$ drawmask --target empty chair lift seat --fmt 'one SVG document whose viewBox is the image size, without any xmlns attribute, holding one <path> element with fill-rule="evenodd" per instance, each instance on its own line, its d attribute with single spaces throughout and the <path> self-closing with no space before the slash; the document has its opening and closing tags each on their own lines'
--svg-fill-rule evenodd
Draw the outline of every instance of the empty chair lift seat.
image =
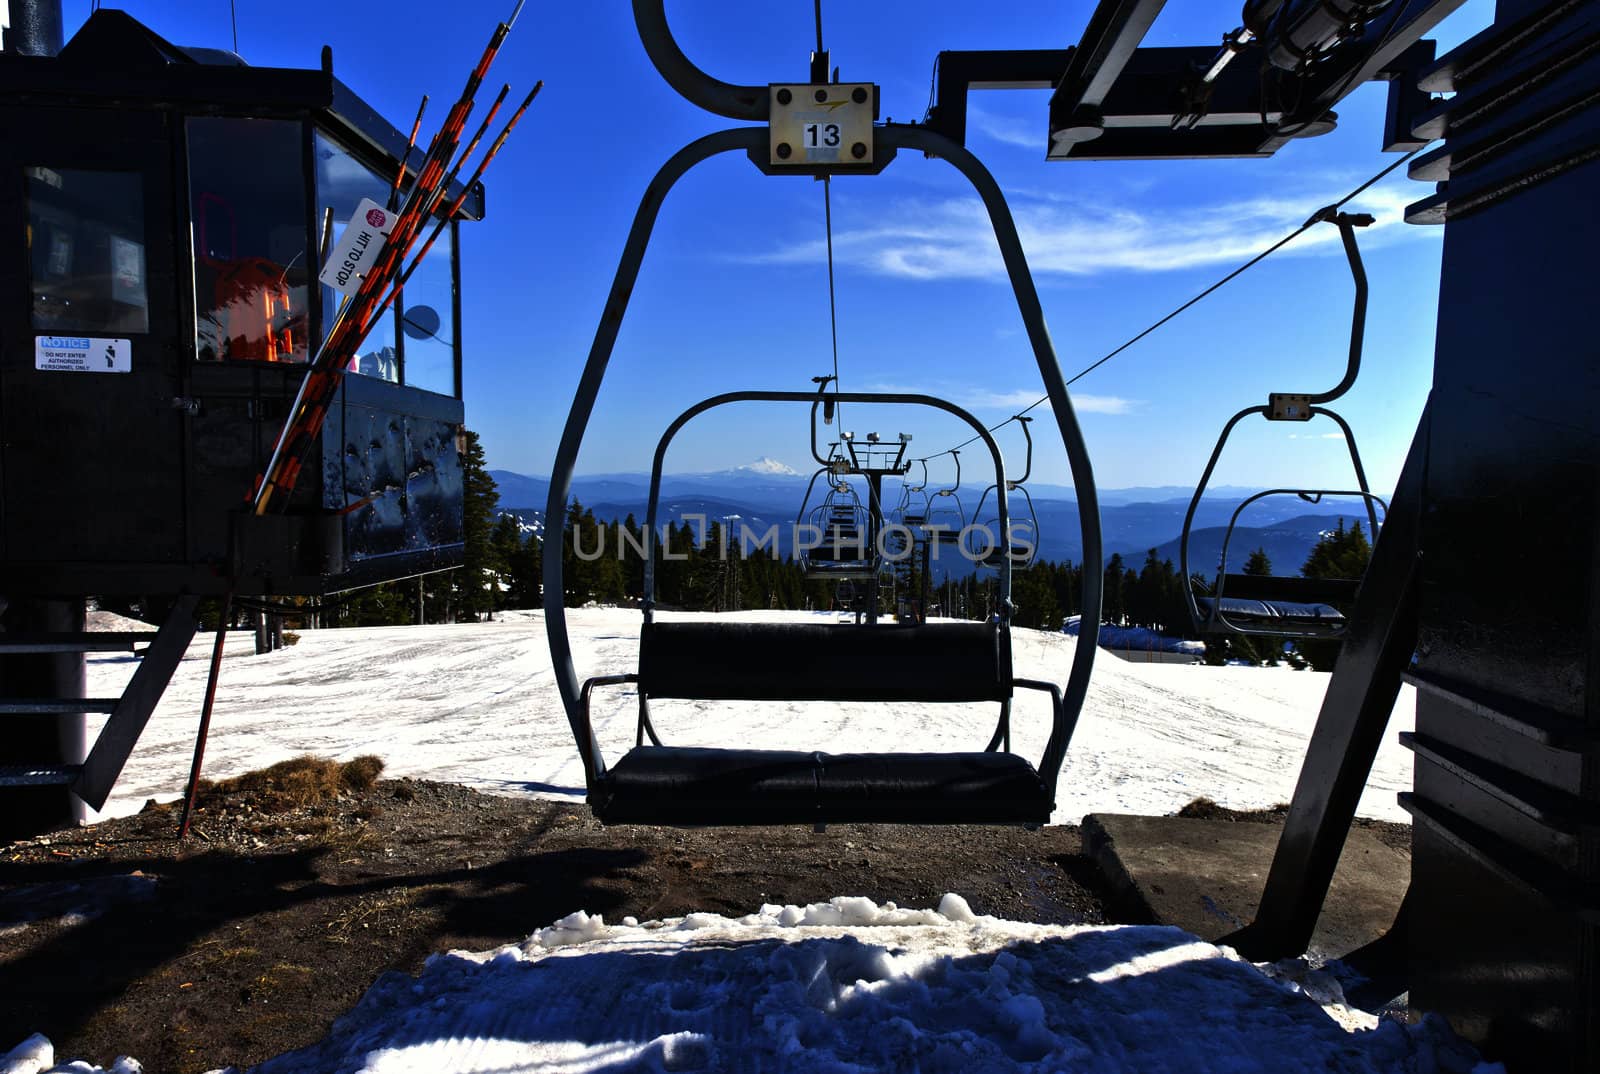
<svg viewBox="0 0 1600 1074">
<path fill-rule="evenodd" d="M 619 759 L 591 790 L 590 802 L 602 822 L 673 824 L 902 822 L 1045 824 L 1052 809 L 1051 795 L 1032 763 L 1010 752 L 916 753 L 842 753 L 640 745 Z M 644 697 L 754 701 L 1005 702 L 1013 690 L 1009 633 L 997 623 L 966 623 L 916 627 L 712 622 L 652 623 L 643 626 L 638 683 Z"/>
</svg>

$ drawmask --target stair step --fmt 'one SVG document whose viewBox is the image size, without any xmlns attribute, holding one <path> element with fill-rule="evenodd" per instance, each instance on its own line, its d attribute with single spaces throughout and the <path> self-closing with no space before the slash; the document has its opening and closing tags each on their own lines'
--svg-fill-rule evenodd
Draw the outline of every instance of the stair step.
<svg viewBox="0 0 1600 1074">
<path fill-rule="evenodd" d="M 0 765 L 0 786 L 64 786 L 74 783 L 82 769 L 82 765 Z"/>
<path fill-rule="evenodd" d="M 123 632 L 94 632 L 26 633 L 0 634 L 0 655 L 33 653 L 98 652 L 135 651 L 136 646 L 149 644 L 155 637 L 155 631 Z"/>
<path fill-rule="evenodd" d="M 0 714 L 32 715 L 70 714 L 88 712 L 110 713 L 116 710 L 121 699 L 115 698 L 42 699 L 35 698 L 18 699 L 0 699 Z"/>
</svg>

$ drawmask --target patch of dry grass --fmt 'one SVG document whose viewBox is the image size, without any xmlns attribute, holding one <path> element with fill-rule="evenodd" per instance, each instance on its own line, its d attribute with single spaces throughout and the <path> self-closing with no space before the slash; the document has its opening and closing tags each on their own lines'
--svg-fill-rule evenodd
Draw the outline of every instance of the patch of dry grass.
<svg viewBox="0 0 1600 1074">
<path fill-rule="evenodd" d="M 199 789 L 202 800 L 233 796 L 246 796 L 264 813 L 285 812 L 332 801 L 343 791 L 365 791 L 374 784 L 384 768 L 383 760 L 373 755 L 364 755 L 344 763 L 308 754 L 221 781 L 202 780 Z"/>
</svg>

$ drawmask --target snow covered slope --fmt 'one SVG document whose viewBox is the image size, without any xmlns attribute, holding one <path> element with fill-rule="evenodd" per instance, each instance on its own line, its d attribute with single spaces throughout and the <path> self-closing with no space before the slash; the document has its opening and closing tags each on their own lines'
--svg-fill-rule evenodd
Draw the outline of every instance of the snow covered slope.
<svg viewBox="0 0 1600 1074">
<path fill-rule="evenodd" d="M 484 624 L 304 631 L 297 646 L 258 657 L 247 633 L 230 636 L 206 760 L 206 775 L 222 778 L 308 751 L 340 758 L 375 752 L 387 762 L 387 774 L 458 782 L 492 793 L 582 798 L 582 772 L 553 681 L 541 613 L 527 612 Z M 1289 800 L 1328 676 L 1285 669 L 1216 668 L 1126 663 L 1101 655 L 1060 784 L 1054 822 L 1072 823 L 1094 810 L 1168 814 L 1200 794 L 1237 809 L 1267 806 Z M 659 702 L 651 710 L 666 740 L 686 744 L 846 750 L 982 749 L 997 714 L 991 706 L 791 703 Z M 148 798 L 180 795 L 187 776 L 212 638 L 202 634 L 193 644 L 106 807 L 109 815 L 137 811 Z M 579 676 L 635 670 L 639 615 L 628 610 L 592 608 L 568 612 Z M 1414 724 L 1415 692 L 1404 686 L 1359 811 L 1366 816 L 1405 821 L 1394 795 L 1411 784 L 1411 759 L 1394 737 Z M 1075 638 L 1018 629 L 1013 644 L 1019 677 L 1066 679 Z M 614 758 L 633 741 L 637 702 L 626 688 L 597 690 L 595 712 L 602 747 Z M 1022 690 L 1016 704 L 1014 748 L 1037 761 L 1047 736 L 1048 701 Z M 90 695 L 114 697 L 135 665 L 130 655 L 104 655 L 89 657 Z M 740 617 L 806 619 L 811 613 L 743 612 Z"/>
</svg>

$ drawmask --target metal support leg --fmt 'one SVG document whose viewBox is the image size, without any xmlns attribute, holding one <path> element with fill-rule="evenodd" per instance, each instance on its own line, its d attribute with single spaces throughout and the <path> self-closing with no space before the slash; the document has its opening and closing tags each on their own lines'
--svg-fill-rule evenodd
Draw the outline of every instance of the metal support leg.
<svg viewBox="0 0 1600 1074">
<path fill-rule="evenodd" d="M 1429 416 L 1425 410 L 1407 457 L 1384 529 L 1378 537 L 1311 740 L 1256 916 L 1252 924 L 1219 940 L 1255 961 L 1297 956 L 1308 947 L 1366 782 L 1417 640 L 1417 567 Z"/>
</svg>

